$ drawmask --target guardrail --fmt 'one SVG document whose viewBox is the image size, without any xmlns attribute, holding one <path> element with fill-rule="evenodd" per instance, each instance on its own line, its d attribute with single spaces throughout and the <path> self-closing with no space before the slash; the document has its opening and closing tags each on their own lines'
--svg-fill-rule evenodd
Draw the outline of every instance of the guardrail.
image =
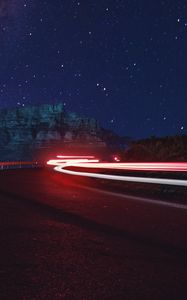
<svg viewBox="0 0 187 300">
<path fill-rule="evenodd" d="M 0 162 L 0 171 L 11 169 L 16 169 L 33 168 L 40 168 L 41 166 L 41 165 L 37 163 L 39 162 L 26 162 L 19 161 L 15 162 Z"/>
</svg>

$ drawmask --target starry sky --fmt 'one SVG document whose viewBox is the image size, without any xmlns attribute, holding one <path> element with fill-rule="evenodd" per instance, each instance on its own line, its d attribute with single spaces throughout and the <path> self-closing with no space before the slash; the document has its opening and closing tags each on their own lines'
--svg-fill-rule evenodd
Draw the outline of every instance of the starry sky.
<svg viewBox="0 0 187 300">
<path fill-rule="evenodd" d="M 112 130 L 119 134 L 136 138 L 182 134 L 187 134 L 187 0 L 82 0 L 78 1 L 72 0 L 0 0 L 0 108 L 62 102 L 68 111 L 73 111 L 82 116 L 97 118 L 102 126 Z"/>
</svg>

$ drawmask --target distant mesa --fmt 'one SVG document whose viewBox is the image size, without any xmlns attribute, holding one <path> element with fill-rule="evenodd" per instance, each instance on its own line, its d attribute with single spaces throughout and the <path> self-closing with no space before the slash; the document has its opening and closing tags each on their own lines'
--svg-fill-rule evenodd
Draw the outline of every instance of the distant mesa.
<svg viewBox="0 0 187 300">
<path fill-rule="evenodd" d="M 107 138 L 113 133 L 104 130 L 99 126 L 98 121 L 92 118 L 84 118 L 78 116 L 74 113 L 66 112 L 62 103 L 59 103 L 54 105 L 46 104 L 38 106 L 24 107 L 0 110 L 0 151 L 1 161 L 9 160 L 38 159 L 36 158 L 46 157 L 51 153 L 56 153 L 65 149 L 70 152 L 77 151 L 84 151 L 91 152 L 94 148 L 94 151 L 101 151 L 107 148 Z M 113 137 L 117 137 L 114 133 Z"/>
</svg>

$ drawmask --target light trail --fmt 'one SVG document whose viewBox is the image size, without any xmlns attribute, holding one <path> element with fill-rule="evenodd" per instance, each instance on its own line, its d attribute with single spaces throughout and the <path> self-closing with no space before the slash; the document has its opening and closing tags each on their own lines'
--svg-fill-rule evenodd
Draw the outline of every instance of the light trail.
<svg viewBox="0 0 187 300">
<path fill-rule="evenodd" d="M 166 185 L 183 186 L 187 186 L 187 181 L 185 180 L 168 179 L 162 178 L 153 178 L 141 177 L 127 176 L 109 175 L 96 173 L 82 172 L 81 172 L 66 170 L 60 166 L 56 166 L 54 170 L 65 174 L 78 176 L 95 178 L 102 179 L 112 180 L 119 181 L 124 181 L 140 183 L 146 183 L 159 184 Z"/>
<path fill-rule="evenodd" d="M 182 172 L 187 171 L 187 163 L 94 163 L 90 164 L 88 161 L 88 163 L 84 162 L 86 163 L 79 165 L 83 168 L 109 169 L 122 170 L 130 170 L 149 171 L 161 171 L 174 172 L 174 171 L 178 172 Z"/>
<path fill-rule="evenodd" d="M 100 161 L 96 159 L 92 159 L 76 158 L 75 159 L 71 158 L 67 157 L 69 158 L 64 159 L 66 158 L 61 159 L 51 160 L 46 163 L 49 165 L 56 166 L 60 166 L 62 168 L 69 166 L 76 165 L 78 164 L 79 165 L 82 163 L 96 163 Z"/>
<path fill-rule="evenodd" d="M 57 155 L 57 158 L 69 160 L 71 159 L 75 160 L 76 159 L 93 159 L 96 157 L 94 156 L 67 156 Z"/>
<path fill-rule="evenodd" d="M 104 170 L 108 169 L 113 170 L 127 170 L 136 171 L 138 170 L 145 171 L 174 172 L 187 172 L 187 163 L 103 163 L 96 159 L 94 159 L 94 156 L 77 156 L 57 156 L 62 159 L 49 160 L 46 164 L 55 166 L 55 171 L 70 175 L 103 179 L 119 181 L 124 181 L 142 183 L 147 183 L 167 185 L 182 186 L 187 186 L 187 180 L 172 179 L 160 178 L 152 178 L 133 176 L 128 176 L 112 175 L 97 173 L 78 171 L 66 169 L 67 167 L 71 167 L 103 169 Z"/>
</svg>

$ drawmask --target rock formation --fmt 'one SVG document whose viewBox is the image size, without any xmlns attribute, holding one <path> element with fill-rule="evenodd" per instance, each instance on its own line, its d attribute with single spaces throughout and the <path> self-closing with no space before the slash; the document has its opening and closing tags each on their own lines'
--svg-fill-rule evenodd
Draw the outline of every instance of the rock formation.
<svg viewBox="0 0 187 300">
<path fill-rule="evenodd" d="M 94 147 L 101 148 L 105 147 L 105 143 L 101 137 L 101 130 L 96 119 L 82 118 L 73 113 L 68 113 L 64 111 L 64 106 L 61 104 L 36 106 L 28 107 L 23 107 L 11 109 L 6 109 L 0 110 L 0 161 L 11 160 L 22 160 L 35 159 L 42 153 L 51 152 L 55 149 L 82 147 L 90 147 L 94 144 Z"/>
</svg>

